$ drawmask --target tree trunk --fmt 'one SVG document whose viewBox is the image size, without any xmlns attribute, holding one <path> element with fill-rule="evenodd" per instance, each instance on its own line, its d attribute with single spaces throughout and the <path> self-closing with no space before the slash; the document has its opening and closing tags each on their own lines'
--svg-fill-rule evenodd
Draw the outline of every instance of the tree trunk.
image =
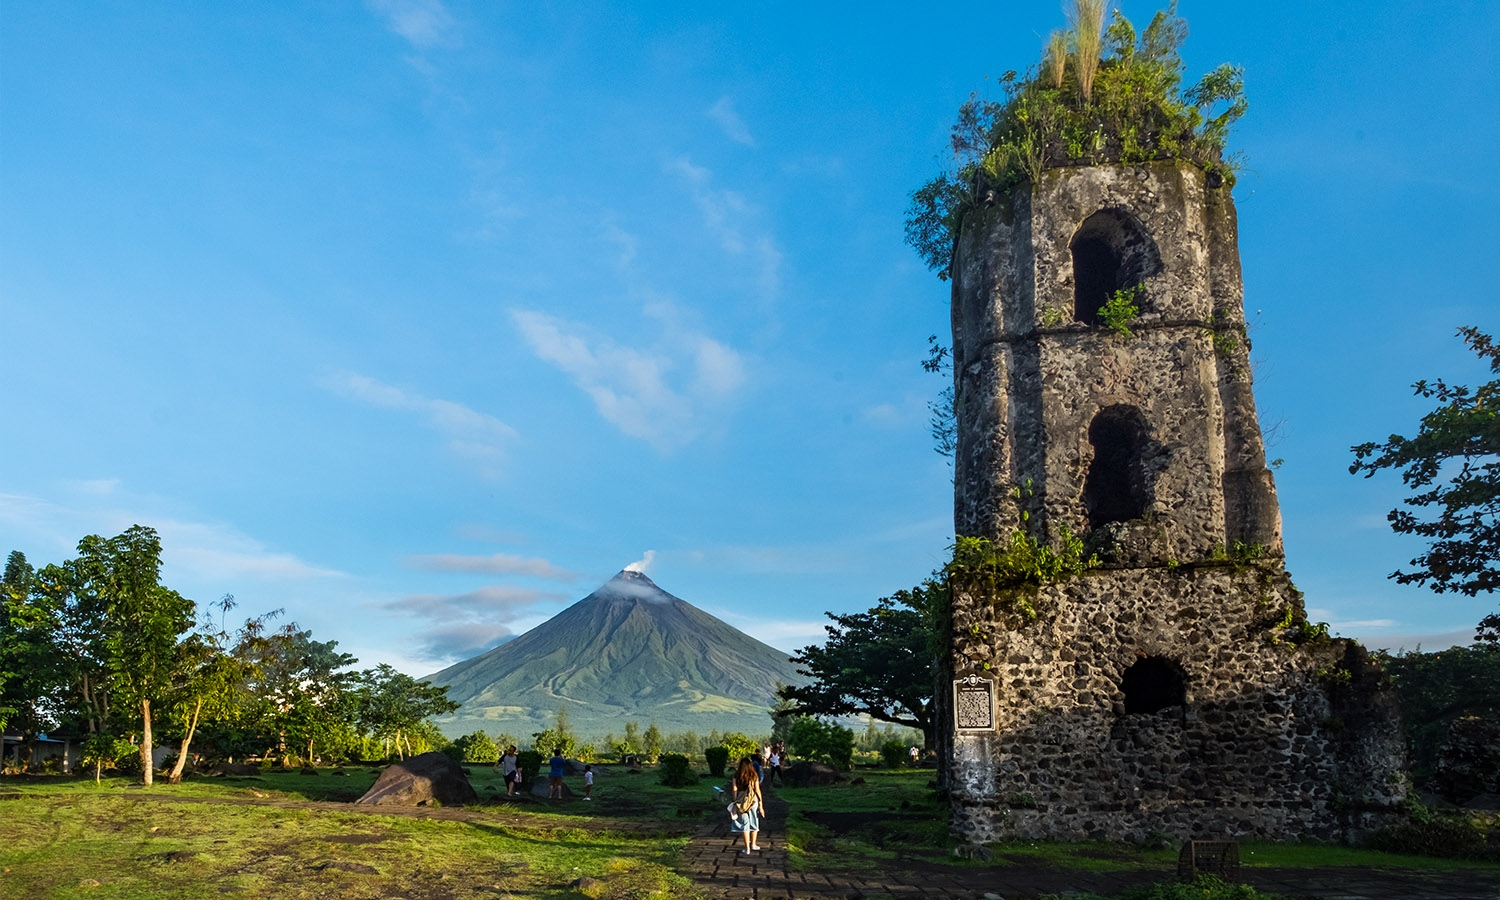
<svg viewBox="0 0 1500 900">
<path fill-rule="evenodd" d="M 169 784 L 180 784 L 185 765 L 189 752 L 190 744 L 194 734 L 203 702 L 200 696 L 195 705 L 186 734 L 181 745 L 177 760 L 169 777 Z"/>
<path fill-rule="evenodd" d="M 143 767 L 144 783 L 148 787 L 153 784 L 152 743 L 152 724 L 150 704 L 150 699 L 142 699 L 141 705 L 143 720 L 143 729 L 140 753 Z"/>
<path fill-rule="evenodd" d="M 102 768 L 102 759 L 96 757 L 96 785 L 101 784 Z"/>
</svg>

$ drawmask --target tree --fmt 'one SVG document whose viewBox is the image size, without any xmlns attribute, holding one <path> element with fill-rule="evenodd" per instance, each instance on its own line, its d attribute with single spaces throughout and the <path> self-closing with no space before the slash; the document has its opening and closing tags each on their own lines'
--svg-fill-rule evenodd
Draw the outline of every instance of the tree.
<svg viewBox="0 0 1500 900">
<path fill-rule="evenodd" d="M 453 744 L 460 762 L 479 763 L 494 763 L 500 758 L 501 752 L 492 739 L 482 731 L 476 731 L 455 740 Z"/>
<path fill-rule="evenodd" d="M 822 647 L 806 646 L 793 657 L 800 674 L 813 679 L 807 686 L 781 686 L 777 696 L 794 704 L 793 714 L 835 716 L 860 714 L 921 730 L 926 748 L 934 747 L 935 729 L 933 703 L 936 685 L 939 616 L 947 603 L 947 587 L 941 582 L 931 578 L 909 591 L 898 591 L 866 612 L 841 615 L 826 613 L 835 624 L 824 627 L 830 637 Z"/>
<path fill-rule="evenodd" d="M 854 736 L 852 730 L 811 717 L 802 717 L 792 724 L 788 739 L 788 748 L 793 754 L 810 760 L 824 762 L 836 768 L 846 770 L 852 767 L 852 756 L 854 748 Z"/>
<path fill-rule="evenodd" d="M 1401 704 L 1402 722 L 1410 748 L 1413 772 L 1423 780 L 1432 775 L 1454 723 L 1464 718 L 1475 718 L 1489 723 L 1500 722 L 1500 645 L 1479 642 L 1469 647 L 1453 647 L 1443 651 L 1428 653 L 1416 652 L 1381 656 L 1382 667 L 1392 678 Z"/>
<path fill-rule="evenodd" d="M 0 584 L 0 730 L 15 729 L 29 736 L 57 725 L 59 713 L 56 700 L 62 692 L 63 674 L 53 637 L 58 625 L 55 609 L 37 589 L 37 573 L 19 550 L 9 554 Z"/>
<path fill-rule="evenodd" d="M 153 784 L 153 705 L 170 691 L 178 659 L 178 637 L 194 625 L 195 603 L 160 584 L 161 543 L 155 530 L 137 524 L 112 539 L 91 535 L 80 541 L 75 570 L 80 577 L 79 585 L 89 594 L 104 601 L 104 640 L 110 689 L 141 716 L 140 756 L 145 785 Z"/>
<path fill-rule="evenodd" d="M 426 718 L 454 711 L 461 705 L 447 698 L 448 686 L 437 686 L 425 681 L 419 681 L 396 670 L 388 664 L 380 664 L 377 668 L 360 673 L 358 695 L 359 720 L 362 727 L 388 747 L 393 745 L 399 758 L 403 741 L 409 754 L 412 749 L 411 738 Z"/>
<path fill-rule="evenodd" d="M 648 762 L 654 763 L 661 757 L 664 747 L 663 737 L 654 720 L 649 725 L 643 737 L 643 750 Z"/>
<path fill-rule="evenodd" d="M 1500 378 L 1471 390 L 1463 386 L 1423 380 L 1414 384 L 1415 395 L 1441 404 L 1422 418 L 1419 430 L 1413 439 L 1393 434 L 1384 444 L 1369 442 L 1351 447 L 1356 459 L 1349 472 L 1370 477 L 1384 469 L 1401 470 L 1403 483 L 1415 492 L 1387 515 L 1394 532 L 1429 539 L 1428 550 L 1410 561 L 1411 569 L 1390 574 L 1398 583 L 1426 585 L 1438 593 L 1454 591 L 1470 596 L 1500 588 L 1500 382 Z M 1471 326 L 1457 330 L 1462 339 L 1492 370 L 1500 375 L 1500 349 L 1489 336 Z M 1492 617 L 1485 622 L 1500 628 L 1500 619 Z"/>
</svg>

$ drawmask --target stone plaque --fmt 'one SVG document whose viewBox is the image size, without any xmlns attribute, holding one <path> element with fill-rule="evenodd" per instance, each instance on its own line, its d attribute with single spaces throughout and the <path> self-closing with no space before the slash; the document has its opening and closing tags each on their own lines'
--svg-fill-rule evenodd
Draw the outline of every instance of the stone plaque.
<svg viewBox="0 0 1500 900">
<path fill-rule="evenodd" d="M 994 683 L 989 679 L 971 675 L 954 680 L 954 709 L 956 729 L 960 731 L 991 731 L 995 729 L 995 700 Z"/>
</svg>

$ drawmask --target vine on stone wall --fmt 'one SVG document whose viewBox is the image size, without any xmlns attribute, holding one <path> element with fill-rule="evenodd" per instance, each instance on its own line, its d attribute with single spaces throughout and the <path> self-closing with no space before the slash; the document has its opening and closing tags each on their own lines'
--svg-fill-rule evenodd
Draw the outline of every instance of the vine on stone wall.
<svg viewBox="0 0 1500 900">
<path fill-rule="evenodd" d="M 1016 614 L 1026 623 L 1035 622 L 1038 614 L 1027 590 L 1080 574 L 1099 565 L 1097 557 L 1086 554 L 1082 541 L 1063 526 L 1056 549 L 1018 528 L 998 543 L 979 537 L 958 537 L 955 542 L 952 559 L 944 569 L 952 584 L 960 589 L 1008 602 Z"/>
</svg>

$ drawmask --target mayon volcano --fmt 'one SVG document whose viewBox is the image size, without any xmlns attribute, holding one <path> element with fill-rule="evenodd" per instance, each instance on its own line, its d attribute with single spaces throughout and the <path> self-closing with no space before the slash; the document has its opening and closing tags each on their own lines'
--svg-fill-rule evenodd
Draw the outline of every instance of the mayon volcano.
<svg viewBox="0 0 1500 900">
<path fill-rule="evenodd" d="M 804 684 L 785 653 L 757 640 L 662 589 L 642 573 L 627 569 L 558 615 L 509 642 L 429 676 L 426 680 L 449 687 L 449 698 L 463 705 L 453 714 L 435 720 L 450 737 L 479 730 L 492 734 L 506 732 L 523 738 L 552 725 L 558 708 L 566 708 L 573 731 L 583 737 L 622 732 L 625 721 L 637 721 L 643 729 L 653 721 L 665 732 L 692 730 L 704 735 L 713 730 L 767 734 L 777 684 Z"/>
</svg>

